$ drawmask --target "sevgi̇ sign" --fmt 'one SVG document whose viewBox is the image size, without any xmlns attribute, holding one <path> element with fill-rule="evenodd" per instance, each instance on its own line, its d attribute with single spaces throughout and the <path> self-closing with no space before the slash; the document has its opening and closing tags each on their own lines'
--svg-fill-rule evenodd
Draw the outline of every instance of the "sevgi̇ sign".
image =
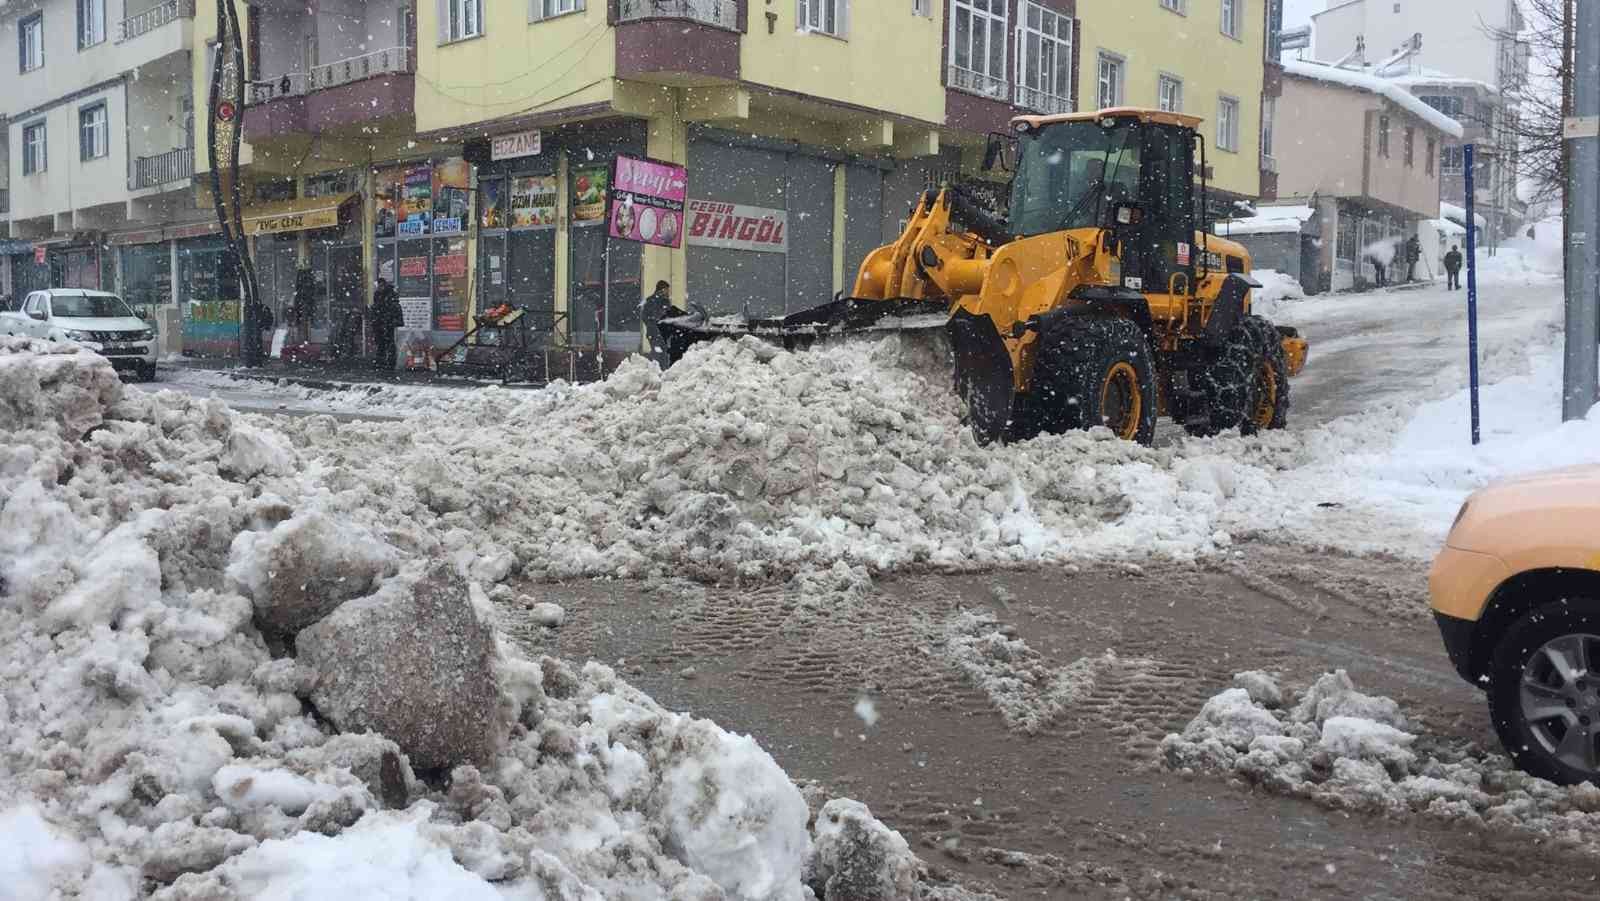
<svg viewBox="0 0 1600 901">
<path fill-rule="evenodd" d="M 691 245 L 760 252 L 788 253 L 787 210 L 782 210 L 704 200 L 688 200 L 687 205 L 688 226 L 687 241 Z"/>
<path fill-rule="evenodd" d="M 615 159 L 610 181 L 608 237 L 673 248 L 681 247 L 683 238 L 683 219 L 686 196 L 686 169 L 682 165 L 618 155 Z"/>
</svg>

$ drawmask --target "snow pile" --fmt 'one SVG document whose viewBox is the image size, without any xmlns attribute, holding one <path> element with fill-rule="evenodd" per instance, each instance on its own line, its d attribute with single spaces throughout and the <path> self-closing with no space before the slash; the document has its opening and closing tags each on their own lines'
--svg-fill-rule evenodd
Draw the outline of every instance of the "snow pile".
<svg viewBox="0 0 1600 901">
<path fill-rule="evenodd" d="M 1260 206 L 1253 214 L 1246 217 L 1217 223 L 1217 234 L 1223 237 L 1266 234 L 1297 234 L 1301 232 L 1305 224 L 1315 213 L 1315 208 L 1305 205 Z"/>
<path fill-rule="evenodd" d="M 1457 747 L 1416 733 L 1394 700 L 1359 692 L 1343 670 L 1322 675 L 1289 707 L 1276 680 L 1264 673 L 1241 673 L 1234 686 L 1211 698 L 1181 734 L 1169 734 L 1160 745 L 1164 768 L 1182 773 L 1209 774 L 1283 794 L 1307 798 L 1332 808 L 1399 816 L 1420 815 L 1484 826 L 1531 829 L 1562 843 L 1600 848 L 1593 838 L 1600 829 L 1600 790 L 1587 784 L 1567 789 L 1517 771 L 1503 755 L 1478 753 L 1472 746 Z"/>
<path fill-rule="evenodd" d="M 1424 103 L 1415 95 L 1391 80 L 1366 73 L 1310 61 L 1288 60 L 1283 63 L 1287 75 L 1331 83 L 1361 90 L 1383 97 L 1450 137 L 1461 138 L 1464 132 L 1460 123 Z"/>
<path fill-rule="evenodd" d="M 806 799 L 753 739 L 662 708 L 601 666 L 520 659 L 490 633 L 474 646 L 464 624 L 430 632 L 428 610 L 397 632 L 391 612 L 429 603 L 472 621 L 481 616 L 482 589 L 451 581 L 455 545 L 434 535 L 435 514 L 373 503 L 395 480 L 331 465 L 229 413 L 219 402 L 123 391 L 104 358 L 0 338 L 0 407 L 8 418 L 0 449 L 0 762 L 0 886 L 26 897 L 206 899 L 236 897 L 631 897 L 804 899 L 841 871 L 873 883 L 860 861 L 882 861 L 878 882 L 904 886 L 905 844 L 861 810 L 813 840 Z M 423 658 L 447 650 L 488 681 L 438 679 L 444 703 L 466 685 L 495 711 L 504 737 L 477 766 L 451 761 L 449 770 L 414 767 L 398 742 L 378 733 L 334 734 L 320 710 L 330 675 L 380 644 L 390 657 Z M 369 645 L 322 654 L 312 649 L 366 634 Z M 360 576 L 342 585 L 326 566 L 350 560 Z M 426 558 L 452 561 L 426 584 L 417 581 Z M 238 467 L 233 450 L 246 444 L 259 466 Z M 280 601 L 295 609 L 292 617 L 272 616 Z"/>
<path fill-rule="evenodd" d="M 1249 274 L 1263 286 L 1251 290 L 1251 311 L 1274 320 L 1286 301 L 1302 300 L 1306 296 L 1302 286 L 1294 276 L 1271 269 L 1253 269 Z"/>
<path fill-rule="evenodd" d="M 1562 221 L 1558 218 L 1539 222 L 1533 225 L 1534 236 L 1530 238 L 1524 232 L 1504 241 L 1492 256 L 1487 252 L 1481 231 L 1478 238 L 1478 276 L 1480 283 L 1500 281 L 1524 281 L 1561 278 L 1564 264 L 1562 241 L 1563 234 Z"/>
</svg>

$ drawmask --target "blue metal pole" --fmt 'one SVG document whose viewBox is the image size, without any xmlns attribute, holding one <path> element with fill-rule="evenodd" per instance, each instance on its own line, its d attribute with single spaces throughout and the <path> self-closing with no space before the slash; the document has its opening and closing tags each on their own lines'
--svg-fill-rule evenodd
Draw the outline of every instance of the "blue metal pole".
<svg viewBox="0 0 1600 901">
<path fill-rule="evenodd" d="M 1467 143 L 1463 147 L 1465 184 L 1467 297 L 1467 308 L 1469 351 L 1469 384 L 1471 419 L 1471 440 L 1473 445 L 1480 443 L 1480 420 L 1476 273 L 1476 241 L 1474 171 L 1475 146 Z"/>
</svg>

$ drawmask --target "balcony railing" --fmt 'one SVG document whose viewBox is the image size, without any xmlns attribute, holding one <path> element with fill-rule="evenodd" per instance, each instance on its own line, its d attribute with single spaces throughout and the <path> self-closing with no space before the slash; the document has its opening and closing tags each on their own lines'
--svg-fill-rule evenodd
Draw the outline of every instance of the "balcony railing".
<svg viewBox="0 0 1600 901">
<path fill-rule="evenodd" d="M 947 83 L 950 88 L 1001 101 L 1009 100 L 1009 87 L 1005 80 L 954 65 L 950 65 L 947 74 Z"/>
<path fill-rule="evenodd" d="M 195 0 L 163 0 L 152 8 L 124 19 L 118 25 L 117 43 L 128 41 L 183 18 L 193 18 L 195 14 Z"/>
<path fill-rule="evenodd" d="M 190 179 L 194 171 L 194 148 L 180 148 L 153 156 L 134 159 L 128 187 L 132 190 L 154 187 Z"/>
<path fill-rule="evenodd" d="M 282 97 L 300 96 L 375 77 L 413 72 L 411 47 L 399 47 L 373 51 L 363 55 L 315 67 L 308 73 L 288 73 L 276 79 L 250 83 L 249 104 L 257 105 Z"/>
<path fill-rule="evenodd" d="M 1046 115 L 1073 112 L 1070 98 L 1019 84 L 1016 88 L 1016 106 Z"/>
<path fill-rule="evenodd" d="M 621 0 L 619 18 L 623 22 L 656 18 L 683 18 L 733 30 L 738 28 L 737 3 L 733 0 Z"/>
</svg>

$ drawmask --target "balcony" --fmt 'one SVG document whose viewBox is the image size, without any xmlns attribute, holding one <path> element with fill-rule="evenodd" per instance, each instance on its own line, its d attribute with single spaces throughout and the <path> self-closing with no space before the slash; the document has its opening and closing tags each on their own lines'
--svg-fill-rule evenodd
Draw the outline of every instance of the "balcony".
<svg viewBox="0 0 1600 901">
<path fill-rule="evenodd" d="M 1073 112 L 1070 98 L 1018 84 L 1016 88 L 1016 105 L 1021 108 L 1045 115 L 1049 115 Z"/>
<path fill-rule="evenodd" d="M 395 117 L 411 117 L 414 113 L 414 53 L 410 47 L 384 49 L 314 67 L 309 73 L 292 73 L 248 84 L 245 120 L 245 139 L 252 141 L 298 133 L 334 131 L 356 127 L 373 120 Z"/>
<path fill-rule="evenodd" d="M 129 190 L 135 190 L 160 187 L 190 179 L 194 172 L 194 148 L 179 148 L 164 153 L 135 159 L 129 177 Z"/>
<path fill-rule="evenodd" d="M 116 42 L 121 43 L 132 40 L 181 19 L 192 19 L 195 14 L 195 0 L 163 0 L 151 8 L 122 20 L 118 25 Z"/>
<path fill-rule="evenodd" d="M 620 0 L 618 22 L 630 22 L 651 19 L 686 19 L 712 26 L 740 31 L 738 4 L 733 0 Z"/>
<path fill-rule="evenodd" d="M 1010 94 L 1007 83 L 1002 79 L 951 64 L 947 71 L 947 87 L 1000 102 L 1009 102 Z"/>
</svg>

